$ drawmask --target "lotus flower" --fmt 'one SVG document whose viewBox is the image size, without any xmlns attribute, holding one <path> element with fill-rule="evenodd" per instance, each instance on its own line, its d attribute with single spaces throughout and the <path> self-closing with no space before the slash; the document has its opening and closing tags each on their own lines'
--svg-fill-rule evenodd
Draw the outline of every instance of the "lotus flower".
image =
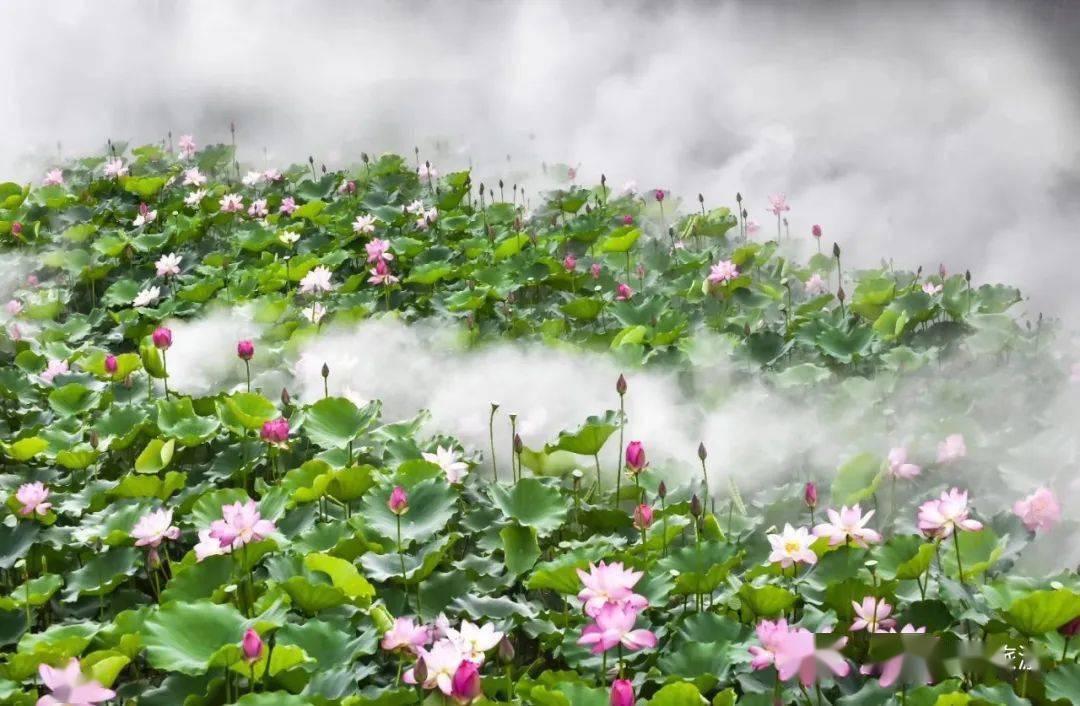
<svg viewBox="0 0 1080 706">
<path fill-rule="evenodd" d="M 180 135 L 178 145 L 181 158 L 189 158 L 195 154 L 196 150 L 196 142 L 191 134 Z"/>
<path fill-rule="evenodd" d="M 146 546 L 156 549 L 165 540 L 177 540 L 180 536 L 180 529 L 172 524 L 173 514 L 172 509 L 158 509 L 143 516 L 137 521 L 130 534 L 132 538 L 136 539 L 135 546 L 139 547 Z"/>
<path fill-rule="evenodd" d="M 283 230 L 278 235 L 278 240 L 284 244 L 291 247 L 293 245 L 301 238 L 300 233 L 290 230 Z"/>
<path fill-rule="evenodd" d="M 418 648 L 419 655 L 424 664 L 425 670 L 425 678 L 421 686 L 426 689 L 438 688 L 443 694 L 450 696 L 453 691 L 453 679 L 464 658 L 456 644 L 448 639 L 440 639 L 430 649 Z M 404 682 L 412 684 L 416 684 L 415 671 L 411 668 L 404 676 Z"/>
<path fill-rule="evenodd" d="M 711 266 L 711 270 L 707 280 L 713 284 L 722 284 L 737 278 L 740 274 L 739 270 L 731 260 L 724 260 L 716 264 Z"/>
<path fill-rule="evenodd" d="M 401 486 L 395 486 L 392 491 L 388 502 L 388 506 L 391 512 L 399 516 L 403 515 L 408 512 L 409 507 L 406 492 Z"/>
<path fill-rule="evenodd" d="M 118 369 L 118 360 L 116 356 L 110 354 L 105 357 L 103 365 L 105 371 L 110 375 L 114 375 Z"/>
<path fill-rule="evenodd" d="M 635 696 L 632 683 L 628 680 L 624 679 L 616 679 L 612 685 L 610 696 L 610 706 L 634 706 L 635 702 Z"/>
<path fill-rule="evenodd" d="M 643 573 L 625 569 L 621 562 L 606 564 L 602 561 L 597 565 L 590 564 L 588 573 L 578 568 L 577 574 L 584 586 L 577 596 L 584 604 L 585 614 L 594 618 L 605 605 L 610 604 L 625 606 L 637 612 L 647 606 L 648 602 L 643 596 L 633 593 L 632 589 L 642 577 Z"/>
<path fill-rule="evenodd" d="M 290 431 L 290 426 L 288 420 L 283 417 L 267 421 L 263 423 L 260 433 L 262 440 L 271 445 L 280 448 L 287 448 Z"/>
<path fill-rule="evenodd" d="M 242 340 L 238 342 L 236 347 L 237 355 L 240 359 L 247 361 L 252 359 L 254 355 L 255 349 L 253 342 L 250 340 Z"/>
<path fill-rule="evenodd" d="M 117 159 L 107 160 L 103 169 L 105 177 L 110 178 L 114 178 L 126 175 L 128 172 L 128 168 L 124 164 L 123 159 L 115 158 Z"/>
<path fill-rule="evenodd" d="M 982 523 L 969 518 L 968 492 L 954 488 L 942 493 L 939 499 L 932 499 L 922 504 L 918 511 L 918 527 L 923 533 L 941 538 L 947 538 L 957 529 L 965 531 L 977 531 L 982 529 Z"/>
<path fill-rule="evenodd" d="M 184 204 L 192 208 L 199 206 L 208 193 L 205 189 L 198 189 L 191 192 L 184 198 Z"/>
<path fill-rule="evenodd" d="M 618 284 L 615 300 L 620 301 L 627 301 L 632 298 L 634 291 L 628 284 L 624 283 Z"/>
<path fill-rule="evenodd" d="M 818 273 L 813 273 L 808 279 L 805 284 L 806 292 L 814 296 L 820 295 L 828 290 L 828 286 L 823 279 Z"/>
<path fill-rule="evenodd" d="M 482 695 L 482 686 L 478 666 L 475 662 L 464 660 L 459 665 L 455 672 L 452 681 L 451 696 L 458 704 L 471 704 Z"/>
<path fill-rule="evenodd" d="M 155 264 L 156 270 L 156 276 L 161 277 L 175 276 L 180 274 L 180 266 L 182 258 L 174 253 L 169 253 L 158 259 Z"/>
<path fill-rule="evenodd" d="M 806 527 L 801 527 L 797 530 L 787 523 L 780 534 L 768 534 L 767 538 L 772 548 L 768 560 L 772 563 L 780 563 L 782 568 L 787 568 L 795 564 L 804 563 L 812 565 L 817 562 L 817 556 L 811 548 L 814 538 Z"/>
<path fill-rule="evenodd" d="M 888 474 L 895 478 L 910 479 L 920 475 L 921 471 L 920 467 L 914 464 L 908 463 L 907 451 L 905 447 L 900 446 L 890 449 L 888 456 L 889 467 Z"/>
<path fill-rule="evenodd" d="M 261 219 L 266 217 L 269 213 L 267 202 L 266 198 L 261 198 L 253 200 L 247 211 L 249 217 L 256 219 Z"/>
<path fill-rule="evenodd" d="M 662 189 L 655 189 L 653 194 L 656 201 L 661 203 L 665 199 L 666 195 L 665 191 Z"/>
<path fill-rule="evenodd" d="M 748 235 L 751 235 L 758 232 L 761 227 L 757 221 L 753 219 L 747 219 L 745 225 L 746 231 Z"/>
<path fill-rule="evenodd" d="M 332 290 L 333 286 L 331 282 L 332 273 L 327 267 L 319 265 L 313 268 L 300 280 L 300 293 L 304 294 L 322 292 L 328 292 Z"/>
<path fill-rule="evenodd" d="M 184 170 L 182 184 L 184 186 L 189 186 L 200 187 L 206 184 L 208 180 L 206 176 L 202 174 L 196 166 L 188 169 Z"/>
<path fill-rule="evenodd" d="M 290 217 L 292 214 L 298 207 L 293 197 L 289 196 L 283 198 L 279 206 L 279 213 Z"/>
<path fill-rule="evenodd" d="M 377 238 L 365 244 L 365 248 L 367 255 L 367 262 L 371 263 L 381 260 L 390 261 L 394 259 L 394 255 L 389 252 L 390 245 L 389 241 Z"/>
<path fill-rule="evenodd" d="M 924 293 L 930 296 L 933 296 L 941 292 L 943 288 L 941 285 L 938 285 L 931 282 L 926 282 L 922 285 L 921 289 Z"/>
<path fill-rule="evenodd" d="M 42 516 L 48 514 L 52 504 L 46 501 L 51 493 L 50 489 L 41 482 L 33 482 L 20 485 L 16 492 L 15 498 L 21 505 L 18 511 L 20 515 L 29 516 L 36 514 Z"/>
<path fill-rule="evenodd" d="M 866 630 L 870 632 L 874 632 L 895 627 L 896 621 L 888 617 L 892 611 L 892 606 L 883 600 L 872 596 L 865 596 L 861 603 L 851 601 L 856 617 L 851 626 L 851 631 Z"/>
<path fill-rule="evenodd" d="M 40 377 L 46 384 L 51 384 L 56 377 L 60 375 L 66 375 L 69 371 L 68 363 L 64 360 L 50 359 L 47 365 L 46 370 L 41 373 Z"/>
<path fill-rule="evenodd" d="M 257 632 L 253 629 L 249 628 L 245 633 L 242 642 L 242 650 L 245 660 L 250 663 L 256 662 L 261 656 L 263 652 L 263 643 Z"/>
<path fill-rule="evenodd" d="M 484 663 L 487 652 L 495 648 L 503 638 L 503 633 L 496 630 L 494 626 L 490 623 L 479 626 L 466 620 L 462 622 L 460 630 L 447 627 L 444 630 L 445 636 L 456 644 L 465 659 L 480 665 Z"/>
<path fill-rule="evenodd" d="M 625 453 L 625 463 L 628 470 L 634 474 L 639 474 L 648 466 L 645 451 L 642 442 L 636 440 L 628 443 Z"/>
<path fill-rule="evenodd" d="M 657 645 L 657 639 L 654 633 L 645 629 L 633 629 L 639 612 L 629 607 L 610 603 L 606 603 L 594 617 L 594 623 L 586 626 L 577 644 L 591 647 L 592 654 L 600 654 L 620 644 L 629 651 L 636 651 Z"/>
<path fill-rule="evenodd" d="M 278 170 L 274 168 L 269 168 L 263 172 L 263 178 L 268 182 L 274 182 L 281 181 L 283 177 L 282 173 Z"/>
<path fill-rule="evenodd" d="M 171 330 L 166 327 L 162 326 L 155 329 L 151 336 L 153 344 L 158 350 L 166 350 L 171 347 L 173 339 Z"/>
<path fill-rule="evenodd" d="M 366 234 L 373 233 L 375 229 L 375 216 L 368 214 L 366 215 L 359 215 L 352 224 L 353 232 L 360 234 Z"/>
<path fill-rule="evenodd" d="M 148 205 L 144 203 L 140 203 L 139 210 L 139 214 L 133 219 L 132 226 L 139 227 L 148 224 L 156 220 L 157 213 L 156 210 L 151 210 Z"/>
<path fill-rule="evenodd" d="M 17 299 L 10 299 L 5 305 L 5 312 L 11 316 L 16 316 L 23 311 L 23 304 Z"/>
<path fill-rule="evenodd" d="M 427 180 L 436 179 L 438 176 L 438 170 L 426 162 L 420 165 L 417 171 L 418 177 L 423 180 Z"/>
<path fill-rule="evenodd" d="M 812 510 L 816 508 L 818 503 L 818 493 L 816 485 L 812 482 L 807 482 L 804 487 L 804 502 L 808 508 Z"/>
<path fill-rule="evenodd" d="M 640 504 L 634 509 L 633 516 L 633 524 L 636 529 L 640 531 L 645 531 L 653 524 L 653 510 L 648 504 Z"/>
<path fill-rule="evenodd" d="M 877 532 L 864 526 L 871 519 L 875 511 L 871 510 L 864 515 L 861 511 L 861 507 L 857 504 L 850 508 L 843 506 L 839 512 L 831 508 L 827 510 L 828 522 L 820 524 L 814 528 L 814 535 L 828 538 L 830 547 L 846 543 L 850 543 L 861 548 L 866 548 L 869 544 L 881 542 L 881 535 Z"/>
<path fill-rule="evenodd" d="M 243 211 L 243 200 L 241 196 L 237 194 L 225 194 L 219 201 L 220 207 L 220 211 L 224 213 L 233 213 Z"/>
<path fill-rule="evenodd" d="M 399 278 L 392 274 L 384 259 L 379 259 L 374 268 L 370 270 L 372 276 L 368 278 L 368 283 L 376 285 L 384 285 L 388 286 L 398 282 Z"/>
<path fill-rule="evenodd" d="M 633 216 L 629 214 L 627 214 L 622 217 L 622 221 L 625 226 L 633 225 L 634 221 Z"/>
<path fill-rule="evenodd" d="M 790 630 L 785 619 L 775 621 L 763 620 L 759 622 L 756 628 L 756 634 L 761 646 L 753 645 L 748 648 L 752 656 L 750 664 L 752 669 L 756 671 L 774 665 L 775 657 Z"/>
<path fill-rule="evenodd" d="M 828 648 L 817 648 L 815 634 L 807 630 L 800 628 L 791 631 L 783 637 L 782 642 L 775 656 L 775 662 L 780 681 L 786 681 L 797 675 L 804 686 L 809 686 L 817 682 L 819 666 L 824 666 L 838 676 L 845 677 L 850 671 L 850 666 L 838 650 L 846 644 L 847 638 L 842 638 Z"/>
<path fill-rule="evenodd" d="M 305 308 L 302 312 L 303 316 L 316 325 L 320 322 L 327 312 L 326 308 L 319 302 L 315 302 L 310 306 Z"/>
<path fill-rule="evenodd" d="M 156 285 L 140 290 L 132 302 L 133 307 L 146 307 L 155 302 L 160 297 L 160 290 Z"/>
<path fill-rule="evenodd" d="M 115 692 L 102 686 L 98 681 L 86 679 L 82 674 L 79 661 L 73 657 L 64 668 L 58 669 L 43 663 L 38 668 L 41 681 L 52 692 L 38 699 L 37 706 L 92 706 L 110 700 L 116 696 Z"/>
<path fill-rule="evenodd" d="M 811 227 L 811 233 L 812 237 L 819 239 L 822 237 L 822 227 L 816 224 Z"/>
<path fill-rule="evenodd" d="M 593 263 L 590 267 L 590 273 L 594 279 L 598 279 L 601 273 L 602 267 L 599 263 Z"/>
<path fill-rule="evenodd" d="M 249 187 L 256 185 L 263 179 L 263 173 L 256 171 L 248 171 L 241 179 L 242 184 Z"/>
<path fill-rule="evenodd" d="M 782 193 L 778 193 L 768 197 L 769 205 L 768 210 L 775 215 L 779 216 L 782 212 L 790 211 L 790 207 L 787 203 L 786 199 L 786 195 Z"/>
<path fill-rule="evenodd" d="M 956 460 L 965 457 L 967 453 L 964 437 L 960 434 L 951 434 L 938 444 L 938 454 L 937 459 L 939 463 L 948 463 Z"/>
<path fill-rule="evenodd" d="M 214 521 L 211 526 L 210 536 L 216 538 L 223 547 L 230 547 L 236 549 L 250 543 L 260 541 L 268 537 L 276 528 L 273 522 L 262 518 L 257 505 L 252 499 L 244 503 L 238 501 L 230 505 L 224 505 L 222 509 L 223 519 Z"/>
<path fill-rule="evenodd" d="M 1052 492 L 1045 487 L 1041 487 L 1025 498 L 1014 503 L 1013 511 L 1021 520 L 1028 530 L 1034 532 L 1047 530 L 1061 518 L 1061 512 L 1060 507 Z"/>
<path fill-rule="evenodd" d="M 211 535 L 211 529 L 203 529 L 198 532 L 199 541 L 194 548 L 196 558 L 198 563 L 211 556 L 223 555 L 232 551 L 232 546 L 222 546 L 221 542 L 215 537 Z"/>
<path fill-rule="evenodd" d="M 564 259 L 563 262 L 564 269 L 569 272 L 573 272 L 576 268 L 577 261 L 575 257 L 571 254 L 567 254 Z"/>
<path fill-rule="evenodd" d="M 468 465 L 460 460 L 455 451 L 451 448 L 444 448 L 437 445 L 435 453 L 422 452 L 422 455 L 425 460 L 438 466 L 445 473 L 448 483 L 453 484 L 459 483 L 468 473 Z"/>
<path fill-rule="evenodd" d="M 388 651 L 402 650 L 415 654 L 419 654 L 419 649 L 427 645 L 431 640 L 431 631 L 425 626 L 416 624 L 412 618 L 400 617 L 395 619 L 393 627 L 385 632 L 380 643 L 382 649 Z"/>
<path fill-rule="evenodd" d="M 55 186 L 64 184 L 64 178 L 62 170 L 57 168 L 48 171 L 43 179 L 43 186 Z"/>
</svg>

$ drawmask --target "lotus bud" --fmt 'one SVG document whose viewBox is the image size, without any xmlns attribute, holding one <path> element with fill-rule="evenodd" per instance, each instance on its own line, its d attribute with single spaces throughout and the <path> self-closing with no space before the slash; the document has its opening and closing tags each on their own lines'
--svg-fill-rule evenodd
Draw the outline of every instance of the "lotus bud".
<svg viewBox="0 0 1080 706">
<path fill-rule="evenodd" d="M 699 460 L 705 461 L 707 457 L 707 451 L 705 446 L 703 442 L 700 442 L 697 452 Z"/>
<path fill-rule="evenodd" d="M 699 518 L 703 512 L 703 508 L 702 503 L 699 497 L 695 494 L 691 497 L 690 509 L 691 513 L 695 518 Z"/>
<path fill-rule="evenodd" d="M 841 251 L 839 246 L 838 243 L 834 242 L 833 249 L 833 253 L 834 257 L 839 258 L 840 256 Z"/>
<path fill-rule="evenodd" d="M 971 280 L 971 275 L 970 270 L 965 270 L 965 279 L 968 284 L 970 284 Z"/>
<path fill-rule="evenodd" d="M 616 389 L 617 393 L 621 396 L 626 394 L 627 390 L 627 382 L 623 374 L 620 374 L 617 380 L 616 385 Z"/>
<path fill-rule="evenodd" d="M 523 442 L 519 434 L 514 434 L 513 445 L 514 452 L 520 454 L 523 449 Z"/>
<path fill-rule="evenodd" d="M 361 157 L 362 161 L 365 165 L 369 163 L 370 159 L 369 155 L 365 152 L 361 152 Z"/>
<path fill-rule="evenodd" d="M 811 233 L 814 238 L 820 239 L 822 236 L 822 229 L 820 225 L 816 224 L 812 226 Z"/>
<path fill-rule="evenodd" d="M 100 441 L 99 433 L 96 429 L 92 429 L 89 434 L 89 443 L 92 449 L 97 449 L 99 445 Z"/>
<path fill-rule="evenodd" d="M 742 200 L 741 192 L 737 192 L 736 197 L 736 199 L 737 203 L 741 204 Z"/>
<path fill-rule="evenodd" d="M 634 223 L 633 215 L 627 214 L 622 217 L 623 224 L 628 226 Z"/>
<path fill-rule="evenodd" d="M 478 665 L 474 662 L 467 660 L 462 660 L 453 676 L 451 694 L 452 698 L 460 704 L 471 704 L 482 695 L 482 688 Z"/>
<path fill-rule="evenodd" d="M 252 360 L 255 350 L 252 340 L 242 340 L 237 343 L 237 348 L 236 348 L 238 357 L 246 361 Z"/>
<path fill-rule="evenodd" d="M 939 276 L 944 280 L 947 276 L 947 269 L 943 263 L 939 263 Z"/>
<path fill-rule="evenodd" d="M 1077 617 L 1061 626 L 1058 628 L 1058 632 L 1062 635 L 1070 638 L 1080 634 L 1080 617 Z"/>
<path fill-rule="evenodd" d="M 154 346 L 160 350 L 167 350 L 172 345 L 172 334 L 171 330 L 165 327 L 158 327 L 152 334 L 152 341 Z"/>
<path fill-rule="evenodd" d="M 104 361 L 104 369 L 108 374 L 113 375 L 118 371 L 118 361 L 116 355 L 107 355 Z"/>
<path fill-rule="evenodd" d="M 23 230 L 23 226 L 21 222 L 17 221 L 13 221 L 11 224 L 11 233 L 15 236 L 19 236 Z"/>
<path fill-rule="evenodd" d="M 846 298 L 846 294 L 842 286 L 839 286 L 837 293 L 837 297 L 840 302 L 844 302 Z"/>
<path fill-rule="evenodd" d="M 702 193 L 699 193 L 698 195 L 698 199 L 699 203 L 703 205 L 704 201 L 704 198 Z"/>
<path fill-rule="evenodd" d="M 425 660 L 421 658 L 417 660 L 413 670 L 415 680 L 418 684 L 422 684 L 427 681 L 428 670 Z"/>
<path fill-rule="evenodd" d="M 328 378 L 330 371 L 328 364 L 324 362 L 321 370 L 321 374 L 324 379 Z"/>
<path fill-rule="evenodd" d="M 568 271 L 574 271 L 577 263 L 576 258 L 571 254 L 567 254 L 563 261 L 564 268 Z"/>
<path fill-rule="evenodd" d="M 625 460 L 627 468 L 635 475 L 643 471 L 647 464 L 645 451 L 643 445 L 640 441 L 631 441 L 627 446 L 625 454 Z"/>
<path fill-rule="evenodd" d="M 407 496 L 404 489 L 400 486 L 395 486 L 388 501 L 388 506 L 392 513 L 399 516 L 406 514 L 409 508 Z"/>
<path fill-rule="evenodd" d="M 632 684 L 629 680 L 623 679 L 618 679 L 613 682 L 610 695 L 610 706 L 634 706 L 635 702 L 635 696 Z"/>
<path fill-rule="evenodd" d="M 273 420 L 269 420 L 263 423 L 260 433 L 262 440 L 270 445 L 282 448 L 286 447 L 288 442 L 290 431 L 290 426 L 288 420 L 282 417 Z"/>
<path fill-rule="evenodd" d="M 497 655 L 499 660 L 505 664 L 509 664 L 513 662 L 516 654 L 514 646 L 507 636 L 504 635 L 500 641 L 497 648 Z"/>
<path fill-rule="evenodd" d="M 242 643 L 242 650 L 246 661 L 251 662 L 257 661 L 261 656 L 263 649 L 263 643 L 257 632 L 253 629 L 248 629 L 245 634 Z"/>
<path fill-rule="evenodd" d="M 661 189 L 656 189 L 654 192 L 654 196 L 657 202 L 662 202 L 667 194 Z"/>
<path fill-rule="evenodd" d="M 291 398 L 286 388 L 282 387 L 280 398 L 283 407 L 288 408 L 291 403 Z"/>
<path fill-rule="evenodd" d="M 661 481 L 658 486 L 657 493 L 658 497 L 662 500 L 666 498 L 667 492 L 667 488 L 665 482 Z"/>
<path fill-rule="evenodd" d="M 601 176 L 600 182 L 602 186 L 607 184 L 606 183 L 606 175 L 602 173 Z"/>
<path fill-rule="evenodd" d="M 633 521 L 634 527 L 640 531 L 646 530 L 652 525 L 653 519 L 653 509 L 648 505 L 643 503 L 638 505 L 633 512 Z"/>
<path fill-rule="evenodd" d="M 804 501 L 808 508 L 815 509 L 818 503 L 818 492 L 816 486 L 813 482 L 806 482 L 804 489 Z"/>
</svg>

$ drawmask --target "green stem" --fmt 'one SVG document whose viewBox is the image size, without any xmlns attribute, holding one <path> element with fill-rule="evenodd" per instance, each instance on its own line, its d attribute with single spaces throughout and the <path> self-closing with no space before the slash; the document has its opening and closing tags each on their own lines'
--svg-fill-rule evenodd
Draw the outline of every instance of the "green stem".
<svg viewBox="0 0 1080 706">
<path fill-rule="evenodd" d="M 164 389 L 166 401 L 170 400 L 169 399 L 168 375 L 167 368 L 166 354 L 165 350 L 162 350 L 161 355 L 162 359 L 163 379 Z"/>
<path fill-rule="evenodd" d="M 954 527 L 953 535 L 958 569 L 959 579 L 962 585 L 964 582 L 964 576 L 959 544 L 959 528 Z"/>
<path fill-rule="evenodd" d="M 594 459 L 596 471 L 596 482 L 597 500 L 599 500 L 602 494 L 601 473 L 598 455 L 598 453 L 594 454 Z"/>
</svg>

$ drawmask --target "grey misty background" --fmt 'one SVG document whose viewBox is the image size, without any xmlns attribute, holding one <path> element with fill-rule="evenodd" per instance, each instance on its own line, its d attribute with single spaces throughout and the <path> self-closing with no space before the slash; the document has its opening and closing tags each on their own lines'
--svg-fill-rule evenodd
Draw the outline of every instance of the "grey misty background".
<svg viewBox="0 0 1080 706">
<path fill-rule="evenodd" d="M 838 3 L 366 2 L 195 2 L 73 0 L 53 3 L 9 1 L 0 5 L 5 57 L 0 74 L 8 99 L 0 105 L 0 171 L 5 178 L 36 179 L 58 150 L 69 156 L 103 148 L 106 137 L 138 144 L 190 131 L 203 144 L 227 140 L 230 119 L 237 123 L 241 160 L 261 167 L 265 151 L 274 163 L 315 158 L 333 168 L 355 163 L 360 151 L 422 150 L 443 172 L 472 165 L 480 176 L 521 182 L 533 193 L 547 185 L 538 173 L 541 162 L 580 165 L 579 181 L 592 183 L 603 171 L 615 186 L 633 178 L 641 188 L 670 187 L 690 206 L 700 191 L 711 205 L 732 204 L 739 190 L 768 235 L 767 193 L 788 193 L 792 233 L 804 237 L 815 222 L 857 262 L 870 265 L 889 257 L 900 267 L 971 269 L 977 280 L 1018 283 L 1032 299 L 1027 308 L 1069 318 L 1079 297 L 1071 277 L 1080 249 L 1076 224 L 1080 215 L 1080 4 L 1069 2 Z"/>
</svg>

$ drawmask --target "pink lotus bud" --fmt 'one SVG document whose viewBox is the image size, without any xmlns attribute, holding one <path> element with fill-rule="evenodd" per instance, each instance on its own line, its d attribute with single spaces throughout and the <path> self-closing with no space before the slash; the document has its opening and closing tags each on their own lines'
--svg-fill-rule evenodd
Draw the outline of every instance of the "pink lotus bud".
<svg viewBox="0 0 1080 706">
<path fill-rule="evenodd" d="M 623 216 L 623 224 L 628 226 L 633 224 L 634 220 L 632 215 L 627 214 Z"/>
<path fill-rule="evenodd" d="M 345 183 L 345 191 L 351 195 L 356 193 L 357 187 L 355 181 L 350 180 Z"/>
<path fill-rule="evenodd" d="M 254 662 L 258 660 L 262 654 L 263 648 L 263 643 L 260 637 L 256 631 L 252 629 L 248 629 L 245 634 L 242 643 L 242 649 L 245 659 L 249 662 Z"/>
<path fill-rule="evenodd" d="M 282 447 L 287 445 L 290 432 L 290 426 L 288 420 L 281 416 L 280 418 L 264 422 L 260 434 L 261 438 L 267 443 L 275 446 Z"/>
<path fill-rule="evenodd" d="M 1062 635 L 1070 638 L 1080 634 L 1080 617 L 1079 617 L 1072 620 L 1058 628 L 1058 632 Z"/>
<path fill-rule="evenodd" d="M 648 504 L 639 504 L 635 509 L 633 515 L 633 521 L 634 527 L 640 531 L 646 530 L 652 525 L 653 519 L 653 510 Z"/>
<path fill-rule="evenodd" d="M 658 497 L 662 500 L 666 498 L 667 492 L 667 487 L 665 482 L 661 481 L 658 486 L 657 493 Z"/>
<path fill-rule="evenodd" d="M 632 297 L 634 293 L 632 288 L 627 283 L 620 283 L 617 287 L 617 292 L 616 299 L 620 301 L 627 301 Z"/>
<path fill-rule="evenodd" d="M 152 333 L 152 340 L 155 347 L 160 350 L 167 350 L 172 345 L 172 334 L 171 330 L 165 327 L 159 327 Z"/>
<path fill-rule="evenodd" d="M 623 679 L 618 679 L 613 682 L 610 697 L 610 706 L 634 706 L 635 702 L 635 696 L 632 684 L 629 680 Z"/>
<path fill-rule="evenodd" d="M 400 516 L 405 514 L 409 509 L 407 496 L 405 490 L 400 486 L 395 486 L 388 501 L 388 507 L 393 513 Z"/>
<path fill-rule="evenodd" d="M 939 263 L 939 276 L 944 280 L 947 276 L 947 269 L 943 263 Z"/>
<path fill-rule="evenodd" d="M 813 237 L 817 238 L 821 238 L 822 234 L 822 229 L 820 225 L 816 224 L 812 226 L 811 232 Z"/>
<path fill-rule="evenodd" d="M 644 278 L 646 273 L 646 269 L 643 265 L 639 263 L 636 267 L 636 272 L 639 278 L 642 279 Z"/>
<path fill-rule="evenodd" d="M 252 341 L 248 340 L 242 340 L 237 343 L 237 353 L 238 357 L 246 361 L 250 360 L 254 356 L 255 349 Z"/>
<path fill-rule="evenodd" d="M 457 668 L 452 679 L 452 685 L 451 696 L 460 704 L 470 704 L 482 695 L 481 680 L 477 664 L 468 660 L 463 660 Z"/>
<path fill-rule="evenodd" d="M 812 481 L 805 484 L 804 493 L 804 500 L 808 508 L 813 509 L 817 507 L 818 501 L 818 494 L 816 486 Z"/>
<path fill-rule="evenodd" d="M 590 270 L 591 275 L 596 279 L 600 278 L 601 270 L 601 266 L 598 262 L 591 265 Z"/>
<path fill-rule="evenodd" d="M 654 193 L 655 198 L 658 202 L 662 202 L 666 196 L 665 192 L 661 189 L 656 189 Z"/>
<path fill-rule="evenodd" d="M 695 493 L 691 498 L 690 509 L 691 514 L 696 518 L 700 517 L 703 513 L 704 509 L 701 500 Z"/>
<path fill-rule="evenodd" d="M 620 374 L 617 380 L 616 385 L 616 389 L 617 393 L 621 396 L 626 394 L 628 388 L 627 386 L 627 382 L 623 374 Z"/>
<path fill-rule="evenodd" d="M 627 446 L 625 453 L 625 459 L 627 468 L 632 472 L 639 473 L 647 466 L 646 456 L 643 444 L 639 441 L 631 441 Z"/>
<path fill-rule="evenodd" d="M 23 225 L 18 221 L 13 221 L 11 225 L 11 233 L 16 236 L 20 235 L 23 229 Z"/>
<path fill-rule="evenodd" d="M 576 258 L 571 254 L 567 254 L 563 261 L 564 268 L 568 271 L 574 271 L 577 263 Z"/>
<path fill-rule="evenodd" d="M 32 274 L 27 277 L 27 284 L 32 287 L 37 287 L 39 284 L 39 278 L 35 275 Z"/>
<path fill-rule="evenodd" d="M 107 355 L 104 361 L 104 367 L 105 371 L 111 375 L 115 374 L 118 369 L 118 363 L 117 359 L 115 355 Z"/>
<path fill-rule="evenodd" d="M 139 206 L 139 212 L 141 216 L 146 217 L 149 212 L 149 208 L 147 204 L 143 202 Z"/>
</svg>

